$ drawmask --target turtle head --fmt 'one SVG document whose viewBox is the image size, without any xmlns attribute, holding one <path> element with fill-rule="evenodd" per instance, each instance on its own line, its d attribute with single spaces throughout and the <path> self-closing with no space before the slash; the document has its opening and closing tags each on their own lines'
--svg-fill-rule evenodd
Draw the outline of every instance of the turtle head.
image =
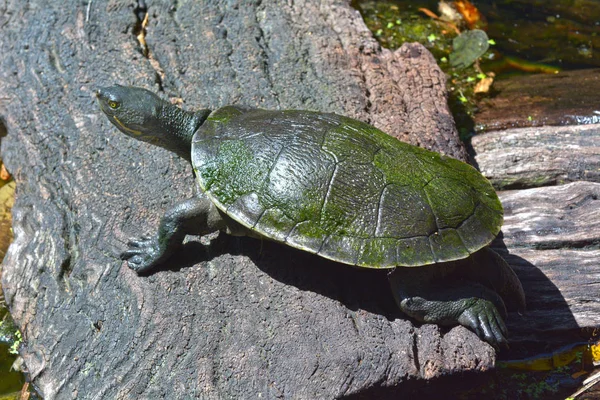
<svg viewBox="0 0 600 400">
<path fill-rule="evenodd" d="M 109 87 L 100 88 L 95 92 L 101 109 L 111 122 L 121 131 L 127 135 L 139 140 L 159 146 L 175 152 L 186 159 L 190 158 L 192 136 L 197 128 L 204 120 L 200 121 L 196 114 L 185 111 L 163 100 L 155 94 L 143 88 L 117 85 Z"/>
<path fill-rule="evenodd" d="M 115 126 L 125 134 L 140 140 L 152 143 L 161 138 L 152 139 L 157 135 L 153 131 L 160 125 L 159 118 L 163 101 L 157 95 L 143 88 L 116 85 L 111 87 L 100 88 L 95 92 L 101 109 Z"/>
</svg>

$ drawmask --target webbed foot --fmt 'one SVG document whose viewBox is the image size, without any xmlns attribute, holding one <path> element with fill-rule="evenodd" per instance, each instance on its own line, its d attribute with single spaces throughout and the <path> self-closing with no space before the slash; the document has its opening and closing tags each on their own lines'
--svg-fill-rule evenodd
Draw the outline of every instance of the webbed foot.
<svg viewBox="0 0 600 400">
<path fill-rule="evenodd" d="M 504 321 L 507 314 L 505 305 L 501 297 L 493 290 L 479 283 L 445 276 L 445 279 L 430 279 L 432 274 L 439 271 L 435 268 L 444 269 L 444 265 L 430 266 L 428 270 L 417 270 L 405 268 L 397 269 L 388 276 L 394 296 L 399 307 L 404 313 L 422 322 L 449 326 L 460 324 L 472 330 L 483 340 L 495 347 L 506 346 L 508 333 Z"/>
<path fill-rule="evenodd" d="M 138 274 L 150 271 L 169 257 L 164 248 L 162 250 L 157 237 L 143 236 L 141 238 L 128 241 L 129 249 L 123 252 L 120 256 L 122 260 L 126 260 L 129 267 L 138 273 Z"/>
<path fill-rule="evenodd" d="M 121 254 L 121 259 L 126 260 L 129 267 L 139 274 L 149 272 L 165 261 L 181 247 L 186 234 L 202 235 L 229 227 L 228 226 L 217 208 L 203 192 L 197 196 L 180 202 L 165 212 L 162 218 L 156 235 L 143 237 L 128 241 L 128 249 Z"/>
<path fill-rule="evenodd" d="M 508 342 L 507 338 L 508 332 L 502 316 L 495 305 L 491 301 L 477 298 L 473 299 L 473 303 L 460 314 L 457 320 L 459 324 L 470 328 L 478 335 L 480 339 L 484 340 L 496 348 L 500 345 L 507 346 Z"/>
</svg>

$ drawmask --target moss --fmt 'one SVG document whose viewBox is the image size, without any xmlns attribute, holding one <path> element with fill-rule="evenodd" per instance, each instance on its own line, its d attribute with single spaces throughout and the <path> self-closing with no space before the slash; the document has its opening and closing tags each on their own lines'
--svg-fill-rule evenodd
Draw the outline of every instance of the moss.
<svg viewBox="0 0 600 400">
<path fill-rule="evenodd" d="M 203 180 L 205 184 L 205 190 L 210 191 L 225 205 L 230 204 L 242 195 L 253 190 L 256 179 L 247 179 L 250 177 L 256 177 L 261 175 L 256 169 L 256 165 L 252 163 L 252 154 L 243 141 L 237 140 L 223 141 L 219 149 L 219 158 L 218 167 L 208 166 L 204 167 L 201 172 Z"/>
<path fill-rule="evenodd" d="M 367 25 L 381 44 L 385 47 L 391 49 L 399 48 L 404 42 L 419 42 L 429 49 L 437 59 L 449 55 L 452 49 L 452 38 L 457 35 L 449 31 L 448 27 L 439 24 L 423 14 L 419 14 L 416 9 L 401 8 L 396 2 L 386 1 L 361 1 L 353 4 L 361 13 Z"/>
<path fill-rule="evenodd" d="M 0 323 L 0 396 L 20 391 L 25 381 L 24 375 L 11 369 L 18 353 L 18 349 L 22 342 L 22 336 L 10 318 L 5 309 L 2 309 L 0 314 L 4 314 Z"/>
<path fill-rule="evenodd" d="M 210 116 L 206 119 L 209 121 L 223 124 L 228 122 L 232 118 L 243 113 L 240 109 L 235 106 L 227 106 L 217 110 L 210 114 Z"/>
</svg>

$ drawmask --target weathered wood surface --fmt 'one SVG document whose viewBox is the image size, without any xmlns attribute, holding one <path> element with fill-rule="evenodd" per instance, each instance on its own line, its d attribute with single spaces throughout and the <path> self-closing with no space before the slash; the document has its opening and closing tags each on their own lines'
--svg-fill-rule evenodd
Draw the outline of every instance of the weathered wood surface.
<svg viewBox="0 0 600 400">
<path fill-rule="evenodd" d="M 476 163 L 481 172 L 499 189 L 514 189 L 561 184 L 578 181 L 600 182 L 600 124 L 590 125 L 518 128 L 486 133 L 472 138 L 472 145 L 477 154 Z"/>
<path fill-rule="evenodd" d="M 475 118 L 476 129 L 488 131 L 522 127 L 573 124 L 600 124 L 600 116 L 598 106 L 600 102 L 600 68 L 593 69 L 570 71 L 564 71 L 557 74 L 550 74 L 526 75 L 494 82 L 491 98 L 485 98 L 477 105 L 480 109 Z"/>
<path fill-rule="evenodd" d="M 346 1 L 301 2 L 147 1 L 149 20 L 145 38 L 149 57 L 145 57 L 136 37 L 145 11 L 133 2 L 5 2 L 0 17 L 0 115 L 9 132 L 2 142 L 2 156 L 18 183 L 16 203 L 13 210 L 15 239 L 5 259 L 2 279 L 7 303 L 26 340 L 21 352 L 34 383 L 46 398 L 323 398 L 382 395 L 394 397 L 423 387 L 426 380 L 461 371 L 485 371 L 493 366 L 495 351 L 461 326 L 446 332 L 433 325 L 415 326 L 396 312 L 384 274 L 351 269 L 273 244 L 231 239 L 191 240 L 181 257 L 151 277 L 139 278 L 117 258 L 128 238 L 155 230 L 164 208 L 192 193 L 194 184 L 190 166 L 170 153 L 126 138 L 109 124 L 95 104 L 93 89 L 115 82 L 145 86 L 172 98 L 183 98 L 185 108 L 216 107 L 232 103 L 272 108 L 300 108 L 333 111 L 373 123 L 400 138 L 459 157 L 465 156 L 445 102 L 444 76 L 423 47 L 407 44 L 394 53 L 379 48 L 357 14 Z"/>
<path fill-rule="evenodd" d="M 585 126 L 526 128 L 487 133 L 473 137 L 472 144 L 475 154 L 475 160 L 484 175 L 488 176 L 496 185 L 526 187 L 572 182 L 561 185 L 506 191 L 499 193 L 505 209 L 505 222 L 503 228 L 503 242 L 498 249 L 517 272 L 524 286 L 528 304 L 527 312 L 522 316 L 512 314 L 508 321 L 512 341 L 530 345 L 537 351 L 547 345 L 549 350 L 559 342 L 590 339 L 600 325 L 600 158 L 600 125 Z"/>
</svg>

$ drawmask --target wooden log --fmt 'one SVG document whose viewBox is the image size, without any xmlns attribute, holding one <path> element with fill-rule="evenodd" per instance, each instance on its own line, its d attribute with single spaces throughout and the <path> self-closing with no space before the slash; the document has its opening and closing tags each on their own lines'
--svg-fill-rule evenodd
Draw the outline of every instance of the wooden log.
<svg viewBox="0 0 600 400">
<path fill-rule="evenodd" d="M 522 315 L 512 315 L 508 320 L 513 345 L 520 341 L 535 345 L 530 351 L 538 350 L 542 347 L 565 343 L 569 340 L 584 340 L 591 337 L 594 329 L 600 327 L 600 292 L 598 288 L 600 271 L 600 183 L 580 181 L 564 185 L 503 192 L 499 195 L 505 208 L 505 223 L 503 227 L 503 242 L 506 247 L 496 248 L 514 268 L 523 283 L 527 300 L 527 311 Z"/>
<path fill-rule="evenodd" d="M 273 108 L 303 108 L 333 111 L 371 122 L 400 138 L 462 158 L 464 153 L 445 102 L 444 76 L 423 46 L 407 44 L 394 53 L 379 48 L 358 15 L 346 1 L 244 2 L 218 1 L 74 2 L 51 3 L 36 0 L 7 3 L 0 25 L 0 114 L 9 134 L 2 141 L 2 156 L 19 185 L 13 213 L 15 238 L 4 261 L 2 279 L 7 303 L 26 340 L 21 352 L 34 383 L 45 398 L 272 398 L 279 397 L 326 398 L 387 393 L 392 398 L 424 387 L 426 381 L 461 371 L 486 371 L 493 366 L 495 351 L 463 327 L 446 332 L 433 325 L 415 326 L 399 314 L 390 295 L 385 275 L 341 266 L 281 246 L 269 245 L 263 253 L 256 241 L 219 238 L 190 240 L 183 253 L 161 272 L 145 278 L 138 277 L 117 258 L 129 238 L 154 231 L 165 208 L 192 193 L 195 182 L 188 164 L 163 150 L 131 140 L 115 130 L 102 115 L 94 99 L 94 88 L 116 82 L 149 87 L 189 108 L 216 107 L 231 103 Z"/>
<path fill-rule="evenodd" d="M 566 71 L 555 74 L 526 75 L 497 81 L 493 86 L 493 94 L 491 98 L 485 98 L 478 103 L 479 110 L 474 118 L 477 131 L 490 131 L 524 127 L 575 124 L 600 124 L 600 117 L 598 107 L 600 100 L 600 68 L 586 70 Z"/>
<path fill-rule="evenodd" d="M 183 255 L 162 272 L 141 280 L 116 259 L 129 237 L 152 231 L 166 206 L 192 193 L 193 179 L 188 165 L 162 150 L 130 141 L 107 124 L 93 100 L 93 88 L 115 82 L 151 87 L 188 108 L 215 107 L 230 103 L 276 108 L 304 108 L 333 111 L 371 122 L 399 138 L 461 158 L 464 154 L 445 104 L 444 77 L 422 46 L 406 45 L 394 53 L 379 48 L 354 10 L 344 1 L 243 3 L 219 2 L 147 2 L 148 10 L 139 4 L 88 2 L 56 5 L 37 1 L 9 3 L 1 16 L 0 113 L 10 135 L 2 141 L 2 152 L 19 185 L 14 214 L 15 241 L 5 258 L 3 280 L 7 300 L 27 342 L 21 351 L 35 383 L 46 398 L 139 398 L 196 396 L 204 398 L 247 397 L 395 397 L 423 388 L 426 378 L 432 387 L 440 376 L 466 370 L 485 371 L 493 367 L 494 351 L 461 326 L 447 332 L 431 325 L 415 326 L 396 312 L 383 275 L 353 270 L 269 243 L 262 252 L 254 241 L 221 238 L 190 240 Z M 554 343 L 581 327 L 597 326 L 596 298 L 581 289 L 596 285 L 597 240 L 584 231 L 598 217 L 585 206 L 577 213 L 552 214 L 556 187 L 502 193 L 507 212 L 506 239 L 509 260 L 524 281 L 530 305 L 524 317 L 510 315 L 509 326 L 517 343 Z M 573 222 L 583 220 L 579 228 L 570 231 L 584 247 L 570 247 L 566 234 L 549 230 L 555 221 Z M 549 231 L 540 236 L 527 231 L 533 218 Z M 574 193 L 595 193 L 595 187 L 567 186 Z M 142 30 L 141 16 L 149 14 L 149 25 Z M 545 203 L 532 214 L 528 208 Z M 147 48 L 135 38 L 141 33 Z M 536 241 L 554 246 L 542 249 Z"/>
<path fill-rule="evenodd" d="M 492 132 L 475 136 L 472 141 L 476 164 L 495 186 L 502 188 L 530 188 L 500 192 L 500 196 L 505 209 L 505 222 L 503 228 L 503 241 L 495 245 L 517 272 L 524 286 L 528 302 L 527 313 L 522 316 L 513 315 L 508 319 L 513 343 L 520 342 L 529 348 L 518 347 L 522 353 L 555 347 L 560 343 L 589 339 L 600 326 L 600 298 L 598 288 L 600 273 L 600 163 L 600 125 L 585 125 L 581 126 L 524 128 Z"/>
<path fill-rule="evenodd" d="M 503 189 L 525 188 L 560 184 L 577 181 L 600 182 L 600 124 L 592 125 L 520 128 L 491 132 L 473 137 L 472 142 L 477 166 L 496 188 Z"/>
</svg>

